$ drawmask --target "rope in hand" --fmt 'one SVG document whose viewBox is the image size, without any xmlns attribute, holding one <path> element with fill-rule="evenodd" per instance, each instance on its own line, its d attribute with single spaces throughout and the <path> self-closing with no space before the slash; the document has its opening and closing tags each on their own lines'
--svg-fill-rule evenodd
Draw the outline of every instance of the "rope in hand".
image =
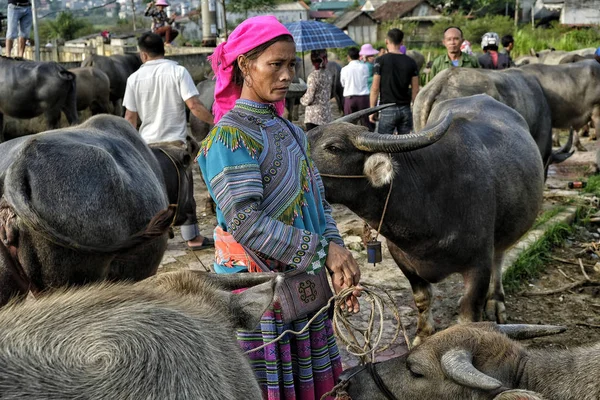
<svg viewBox="0 0 600 400">
<path fill-rule="evenodd" d="M 385 290 L 372 285 L 360 284 L 364 288 L 361 297 L 371 304 L 368 324 L 366 329 L 362 329 L 349 321 L 346 315 L 354 315 L 345 311 L 341 307 L 345 309 L 346 299 L 354 292 L 355 287 L 346 288 L 336 295 L 331 297 L 328 301 L 306 324 L 300 331 L 286 330 L 269 342 L 245 352 L 245 354 L 255 352 L 281 340 L 287 334 L 299 335 L 307 331 L 315 320 L 334 303 L 333 324 L 334 331 L 339 341 L 345 345 L 348 352 L 360 358 L 362 363 L 366 362 L 367 355 L 371 355 L 371 361 L 375 361 L 375 354 L 386 350 L 394 343 L 402 330 L 407 346 L 411 346 L 397 308 L 391 295 Z M 396 323 L 394 334 L 392 341 L 379 349 L 383 334 L 384 310 L 386 306 L 393 313 Z M 382 290 L 385 294 L 386 299 L 375 293 L 375 289 Z M 362 338 L 362 345 L 354 332 L 358 332 Z M 374 327 L 377 314 L 379 323 L 378 328 Z M 344 326 L 345 332 L 339 328 L 340 323 Z M 377 337 L 375 343 L 371 343 L 373 336 Z M 378 329 L 374 336 L 373 329 Z"/>
<path fill-rule="evenodd" d="M 399 311 L 392 297 L 388 291 L 373 285 L 361 284 L 363 289 L 361 296 L 370 306 L 368 322 L 366 328 L 360 328 L 357 324 L 350 321 L 347 317 L 354 315 L 344 311 L 339 307 L 345 304 L 346 297 L 351 294 L 353 288 L 343 290 L 337 297 L 332 321 L 334 332 L 339 341 L 346 346 L 346 350 L 351 354 L 359 358 L 362 364 L 369 362 L 375 362 L 376 353 L 380 353 L 388 349 L 397 339 L 401 330 L 408 347 L 410 342 L 400 316 Z M 386 344 L 381 346 L 384 324 L 384 313 L 386 308 L 391 312 L 396 321 L 393 338 Z M 377 320 L 379 322 L 378 326 L 374 325 Z M 384 292 L 381 296 L 377 291 Z"/>
</svg>

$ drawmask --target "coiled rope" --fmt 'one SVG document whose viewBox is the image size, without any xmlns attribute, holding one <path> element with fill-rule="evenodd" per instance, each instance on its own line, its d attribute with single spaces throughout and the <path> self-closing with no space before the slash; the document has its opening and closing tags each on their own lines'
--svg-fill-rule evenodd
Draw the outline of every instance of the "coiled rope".
<svg viewBox="0 0 600 400">
<path fill-rule="evenodd" d="M 347 351 L 360 359 L 361 364 L 375 361 L 376 354 L 385 351 L 396 341 L 401 330 L 408 346 L 411 345 L 398 310 L 392 297 L 387 290 L 378 287 L 374 285 L 360 284 L 363 288 L 361 296 L 370 306 L 368 323 L 366 328 L 360 328 L 348 318 L 355 314 L 345 311 L 346 301 L 352 294 L 356 287 L 345 288 L 336 295 L 331 297 L 328 301 L 307 323 L 300 331 L 286 330 L 274 339 L 258 347 L 248 350 L 245 354 L 255 352 L 281 340 L 287 334 L 299 335 L 307 331 L 312 323 L 319 317 L 321 313 L 327 311 L 334 303 L 333 318 L 332 323 L 335 334 L 339 342 L 346 346 Z M 386 308 L 390 310 L 396 320 L 393 338 L 389 343 L 381 346 L 384 323 L 384 313 Z M 384 292 L 383 296 L 378 294 L 377 291 Z M 375 321 L 380 323 L 375 327 Z"/>
</svg>

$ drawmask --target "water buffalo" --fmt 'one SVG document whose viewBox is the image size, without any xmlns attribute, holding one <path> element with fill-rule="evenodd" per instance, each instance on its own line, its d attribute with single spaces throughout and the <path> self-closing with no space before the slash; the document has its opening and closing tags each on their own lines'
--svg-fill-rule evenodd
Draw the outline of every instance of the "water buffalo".
<svg viewBox="0 0 600 400">
<path fill-rule="evenodd" d="M 199 93 L 201 103 L 212 113 L 212 107 L 214 103 L 214 94 L 216 81 L 212 79 L 209 79 L 199 82 L 196 87 Z M 196 141 L 201 142 L 208 134 L 212 126 L 206 122 L 202 121 L 192 114 L 190 112 L 190 127 L 192 136 Z"/>
<path fill-rule="evenodd" d="M 53 129 L 59 126 L 61 111 L 64 113 L 69 123 L 73 124 L 78 122 L 78 118 L 76 106 L 76 88 L 75 75 L 57 63 L 51 62 L 36 62 L 24 60 L 19 60 L 0 56 L 0 142 L 4 141 L 3 132 L 3 114 L 16 118 L 27 119 L 44 114 L 48 128 Z"/>
<path fill-rule="evenodd" d="M 110 112 L 110 81 L 108 77 L 104 72 L 97 68 L 91 67 L 81 67 L 68 70 L 76 75 L 77 110 L 80 111 L 90 108 L 92 115 Z"/>
<path fill-rule="evenodd" d="M 480 69 L 451 68 L 440 73 L 420 91 L 415 100 L 413 110 L 414 129 L 421 129 L 426 125 L 432 109 L 437 103 L 451 98 L 464 97 L 479 94 L 486 94 L 514 109 L 523 117 L 529 126 L 529 130 L 539 149 L 546 171 L 549 164 L 553 162 L 562 162 L 572 154 L 562 150 L 556 153 L 552 154 L 552 124 L 550 108 L 544 97 L 544 93 L 537 79 L 533 76 L 518 69 L 510 69 L 499 71 Z"/>
<path fill-rule="evenodd" d="M 425 63 L 425 58 L 423 54 L 417 51 L 413 50 L 407 50 L 406 55 L 410 57 L 416 62 L 418 69 L 419 72 Z"/>
<path fill-rule="evenodd" d="M 138 69 L 142 64 L 140 57 L 136 54 L 127 54 L 123 55 L 113 55 L 109 57 L 97 55 L 91 55 L 82 62 L 81 67 L 95 67 L 103 71 L 109 77 L 110 83 L 110 100 L 113 104 L 115 115 L 123 115 L 121 100 L 123 99 L 126 87 L 127 79 L 130 75 Z"/>
<path fill-rule="evenodd" d="M 570 349 L 528 349 L 511 339 L 524 339 L 558 333 L 564 331 L 563 327 L 532 325 L 509 325 L 499 326 L 492 323 L 477 323 L 454 326 L 434 335 L 404 356 L 373 365 L 381 381 L 398 400 L 409 399 L 436 400 L 470 399 L 474 400 L 495 399 L 503 393 L 518 392 L 517 389 L 533 391 L 532 397 L 517 397 L 521 399 L 595 400 L 600 398 L 600 344 Z M 346 390 L 352 399 L 386 399 L 374 382 L 367 368 L 344 371 L 342 379 L 352 376 Z"/>
<path fill-rule="evenodd" d="M 312 157 L 321 173 L 329 202 L 344 204 L 374 227 L 378 227 L 389 190 L 390 198 L 381 229 L 394 259 L 411 284 L 418 313 L 416 344 L 435 330 L 431 313 L 432 295 L 431 285 L 454 273 L 461 273 L 465 281 L 465 293 L 460 303 L 459 322 L 479 321 L 487 298 L 487 310 L 499 323 L 506 320 L 501 270 L 504 252 L 531 227 L 541 207 L 543 187 L 543 164 L 537 147 L 522 116 L 510 108 L 485 94 L 442 101 L 434 107 L 427 124 L 419 133 L 406 135 L 382 135 L 368 133 L 365 128 L 345 123 L 332 124 L 315 128 L 308 133 Z M 361 180 L 342 177 L 365 175 Z M 361 116 L 359 112 L 346 119 Z"/>
<path fill-rule="evenodd" d="M 158 162 L 137 132 L 128 122 L 119 117 L 103 114 L 91 118 L 79 126 L 51 131 L 16 139 L 0 144 L 0 238 L 4 240 L 0 245 L 0 305 L 5 304 L 11 296 L 27 293 L 28 288 L 35 292 L 68 284 L 78 284 L 105 279 L 121 279 L 140 280 L 155 274 L 167 244 L 167 232 L 175 212 L 168 204 L 163 175 Z"/>
<path fill-rule="evenodd" d="M 552 121 L 552 127 L 558 129 L 566 129 L 573 128 L 577 130 L 583 127 L 591 120 L 596 128 L 600 126 L 600 64 L 593 59 L 574 63 L 557 65 L 532 64 L 521 67 L 523 71 L 536 77 L 542 88 L 551 111 Z"/>
<path fill-rule="evenodd" d="M 0 362 L 3 366 L 0 372 L 0 397 L 14 399 L 204 399 L 208 400 L 237 399 L 260 399 L 262 394 L 249 363 L 235 339 L 234 329 L 254 329 L 273 299 L 278 279 L 274 274 L 234 274 L 227 276 L 190 271 L 179 271 L 160 275 L 138 283 L 98 284 L 82 288 L 65 290 L 42 296 L 38 300 L 9 306 L 0 311 Z M 249 288 L 241 293 L 232 295 L 232 289 Z"/>
</svg>

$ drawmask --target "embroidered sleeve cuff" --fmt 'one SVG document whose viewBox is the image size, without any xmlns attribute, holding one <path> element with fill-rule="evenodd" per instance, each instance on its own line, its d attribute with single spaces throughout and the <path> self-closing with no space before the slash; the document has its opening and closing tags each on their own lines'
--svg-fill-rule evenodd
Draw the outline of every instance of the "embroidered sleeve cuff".
<svg viewBox="0 0 600 400">
<path fill-rule="evenodd" d="M 327 258 L 329 247 L 329 243 L 325 237 L 321 237 L 314 256 L 313 257 L 306 269 L 306 273 L 310 274 L 314 274 L 318 273 L 321 269 L 325 267 L 325 263 Z"/>
</svg>

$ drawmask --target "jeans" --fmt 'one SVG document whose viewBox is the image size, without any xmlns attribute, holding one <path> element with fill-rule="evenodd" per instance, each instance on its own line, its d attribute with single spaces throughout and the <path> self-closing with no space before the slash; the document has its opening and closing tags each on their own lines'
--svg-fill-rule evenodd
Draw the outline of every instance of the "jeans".
<svg viewBox="0 0 600 400">
<path fill-rule="evenodd" d="M 383 134 L 394 134 L 395 128 L 399 134 L 407 134 L 413 129 L 413 123 L 411 110 L 409 105 L 403 106 L 396 105 L 387 108 L 380 111 L 378 133 Z"/>
<path fill-rule="evenodd" d="M 18 37 L 29 38 L 33 20 L 31 6 L 20 6 L 13 4 L 9 4 L 7 14 L 7 26 L 6 39 L 15 39 Z"/>
</svg>

